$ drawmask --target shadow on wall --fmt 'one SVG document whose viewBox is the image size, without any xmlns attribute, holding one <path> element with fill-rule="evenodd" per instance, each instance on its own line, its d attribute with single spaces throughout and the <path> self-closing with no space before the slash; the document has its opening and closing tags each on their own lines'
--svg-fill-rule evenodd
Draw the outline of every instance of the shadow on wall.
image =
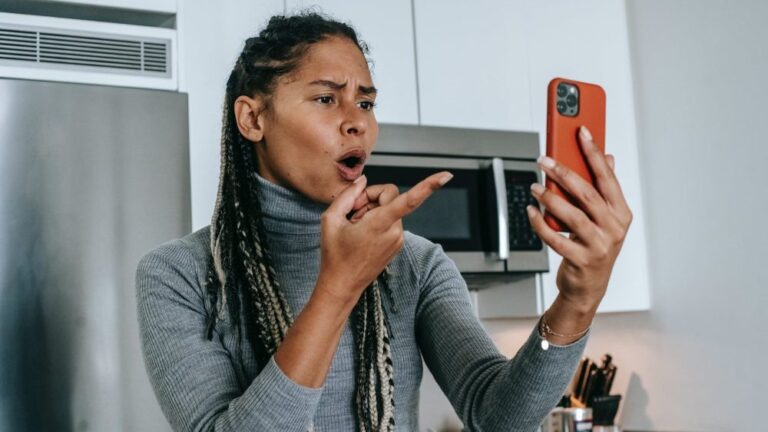
<svg viewBox="0 0 768 432">
<path fill-rule="evenodd" d="M 622 418 L 619 423 L 622 424 L 640 424 L 653 426 L 653 422 L 647 413 L 649 397 L 646 389 L 644 388 L 640 378 L 635 372 L 632 372 L 629 381 L 626 392 L 625 400 L 633 400 L 632 408 L 629 412 L 630 414 L 626 416 L 622 412 Z"/>
</svg>

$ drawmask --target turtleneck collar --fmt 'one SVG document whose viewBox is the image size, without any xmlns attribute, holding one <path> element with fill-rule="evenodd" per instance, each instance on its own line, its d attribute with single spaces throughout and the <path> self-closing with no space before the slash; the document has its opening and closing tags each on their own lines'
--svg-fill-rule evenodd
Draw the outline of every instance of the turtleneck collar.
<svg viewBox="0 0 768 432">
<path fill-rule="evenodd" d="M 260 200 L 263 217 L 264 226 L 268 232 L 297 235 L 306 234 L 311 234 L 315 235 L 320 233 L 320 219 L 323 212 L 327 209 L 328 205 L 313 201 L 298 192 L 289 189 L 266 180 L 257 173 L 256 177 L 258 182 Z"/>
</svg>

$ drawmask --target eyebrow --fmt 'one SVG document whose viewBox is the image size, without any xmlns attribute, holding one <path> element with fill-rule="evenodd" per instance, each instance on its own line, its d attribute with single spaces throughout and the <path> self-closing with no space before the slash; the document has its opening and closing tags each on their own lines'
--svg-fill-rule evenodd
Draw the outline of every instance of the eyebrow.
<svg viewBox="0 0 768 432">
<path fill-rule="evenodd" d="M 323 79 L 310 82 L 309 85 L 320 85 L 335 90 L 340 90 L 346 87 L 347 83 L 337 83 L 333 81 L 329 80 L 321 80 Z M 359 92 L 365 95 L 377 95 L 377 89 L 373 86 L 367 86 L 359 85 L 358 88 Z"/>
</svg>

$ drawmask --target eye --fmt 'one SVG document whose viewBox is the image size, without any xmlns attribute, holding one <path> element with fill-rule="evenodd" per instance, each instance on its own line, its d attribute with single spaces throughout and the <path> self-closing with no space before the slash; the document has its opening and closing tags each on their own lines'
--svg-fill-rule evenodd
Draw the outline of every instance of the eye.
<svg viewBox="0 0 768 432">
<path fill-rule="evenodd" d="M 371 111 L 377 105 L 375 102 L 371 101 L 361 101 L 360 103 L 362 108 L 368 111 Z"/>
<path fill-rule="evenodd" d="M 325 95 L 327 96 L 321 96 L 315 99 L 316 101 L 320 101 L 322 105 L 323 104 L 326 104 L 332 102 L 333 97 L 331 96 Z"/>
</svg>

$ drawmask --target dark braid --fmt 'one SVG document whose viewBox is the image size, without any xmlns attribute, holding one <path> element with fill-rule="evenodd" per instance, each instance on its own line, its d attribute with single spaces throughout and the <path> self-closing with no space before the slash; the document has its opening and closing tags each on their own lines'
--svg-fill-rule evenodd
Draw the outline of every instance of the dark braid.
<svg viewBox="0 0 768 432">
<path fill-rule="evenodd" d="M 294 320 L 292 312 L 280 288 L 266 240 L 258 189 L 256 156 L 250 143 L 238 131 L 233 104 L 240 95 L 262 96 L 268 106 L 278 78 L 294 71 L 311 45 L 332 36 L 348 38 L 356 44 L 364 56 L 369 52 L 365 42 L 359 41 L 353 28 L 311 11 L 292 16 L 274 16 L 257 37 L 248 38 L 227 82 L 222 121 L 221 168 L 218 192 L 211 224 L 211 245 L 212 259 L 207 277 L 206 292 L 211 306 L 205 335 L 210 341 L 225 306 L 237 331 L 238 351 L 245 336 L 251 343 L 261 365 L 275 353 Z M 382 300 L 382 289 L 387 290 L 391 301 L 392 295 L 387 286 L 388 270 L 386 270 L 364 291 L 355 307 L 354 317 L 356 330 L 357 366 L 355 405 L 359 431 L 394 431 L 394 382 L 390 340 L 392 334 L 386 310 Z M 241 310 L 244 314 L 246 331 L 243 337 L 240 326 Z"/>
</svg>

